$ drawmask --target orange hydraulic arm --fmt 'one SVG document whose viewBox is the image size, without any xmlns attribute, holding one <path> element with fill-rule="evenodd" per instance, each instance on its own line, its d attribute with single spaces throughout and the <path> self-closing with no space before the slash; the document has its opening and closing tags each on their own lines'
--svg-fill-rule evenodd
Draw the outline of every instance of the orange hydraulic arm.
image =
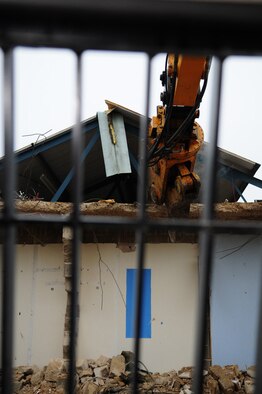
<svg viewBox="0 0 262 394">
<path fill-rule="evenodd" d="M 206 87 L 209 64 L 208 58 L 202 57 L 194 57 L 169 54 L 166 60 L 166 67 L 160 78 L 165 90 L 161 95 L 163 106 L 157 106 L 157 116 L 153 118 L 149 130 L 149 147 L 148 151 L 150 171 L 150 196 L 153 202 L 161 204 L 165 202 L 170 207 L 176 207 L 180 204 L 193 199 L 197 196 L 200 185 L 199 177 L 194 172 L 194 167 L 197 153 L 203 141 L 203 132 L 201 128 L 195 121 L 199 113 L 199 106 Z"/>
</svg>

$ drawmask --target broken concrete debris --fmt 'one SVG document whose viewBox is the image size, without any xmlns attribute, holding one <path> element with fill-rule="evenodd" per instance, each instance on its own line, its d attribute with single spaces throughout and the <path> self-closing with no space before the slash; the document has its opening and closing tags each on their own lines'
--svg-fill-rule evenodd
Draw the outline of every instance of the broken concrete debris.
<svg viewBox="0 0 262 394">
<path fill-rule="evenodd" d="M 123 355 L 117 355 L 119 356 L 114 356 L 111 361 L 110 370 L 110 377 L 117 377 L 121 376 L 121 374 L 125 372 L 125 359 Z"/>
<path fill-rule="evenodd" d="M 132 369 L 134 357 L 133 353 L 129 351 L 124 351 L 119 355 L 109 358 L 101 355 L 97 360 L 86 359 L 78 360 L 76 365 L 75 394 L 104 394 L 114 393 L 129 394 L 132 381 Z M 48 365 L 41 369 L 36 366 L 18 367 L 14 369 L 13 382 L 13 393 L 27 393 L 44 394 L 48 393 L 65 394 L 68 376 L 67 371 L 68 364 L 62 359 L 56 359 L 50 361 Z M 215 365 L 210 367 L 207 371 L 203 371 L 203 394 L 217 394 L 221 393 L 226 394 L 236 393 L 241 394 L 249 394 L 254 393 L 255 383 L 255 367 L 251 366 L 245 371 L 240 371 L 237 365 L 231 365 L 223 367 Z M 144 369 L 139 370 L 139 393 L 164 393 L 193 394 L 192 387 L 192 382 L 194 371 L 193 367 L 185 367 L 178 371 L 173 370 L 166 373 L 152 373 Z"/>
</svg>

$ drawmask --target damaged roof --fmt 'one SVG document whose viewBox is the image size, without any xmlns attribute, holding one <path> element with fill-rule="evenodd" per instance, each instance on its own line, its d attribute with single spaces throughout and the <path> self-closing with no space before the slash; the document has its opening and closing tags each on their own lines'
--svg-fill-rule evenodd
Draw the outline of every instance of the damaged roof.
<svg viewBox="0 0 262 394">
<path fill-rule="evenodd" d="M 123 174 L 119 168 L 114 175 L 106 176 L 105 155 L 101 142 L 102 128 L 97 115 L 82 122 L 83 138 L 83 152 L 81 158 L 84 174 L 83 201 L 87 202 L 105 199 L 113 199 L 117 202 L 132 203 L 136 201 L 136 191 L 138 160 L 138 142 L 139 128 L 141 121 L 148 121 L 144 116 L 106 100 L 108 107 L 107 115 L 111 113 L 117 114 L 121 124 L 121 129 L 119 137 L 125 136 L 128 151 L 128 155 L 123 155 L 124 164 L 119 165 L 125 168 Z M 43 140 L 22 149 L 16 152 L 17 178 L 17 191 L 21 199 L 41 199 L 47 201 L 72 201 L 72 180 L 73 176 L 71 156 L 71 146 L 72 126 Z M 219 148 L 217 193 L 216 191 L 216 202 L 222 202 L 227 200 L 231 202 L 238 200 L 248 184 L 254 180 L 254 174 L 261 165 Z M 207 144 L 203 145 L 197 156 L 195 171 L 203 181 L 205 168 Z M 0 165 L 0 186 L 1 190 L 4 180 L 2 159 Z M 129 161 L 130 171 L 126 171 L 127 165 Z M 201 192 L 198 200 L 201 201 Z M 111 138 L 115 138 L 112 134 Z"/>
</svg>

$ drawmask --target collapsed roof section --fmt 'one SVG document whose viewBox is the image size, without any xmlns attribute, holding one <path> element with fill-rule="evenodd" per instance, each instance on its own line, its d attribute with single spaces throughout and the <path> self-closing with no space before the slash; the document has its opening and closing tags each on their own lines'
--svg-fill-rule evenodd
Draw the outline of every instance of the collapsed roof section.
<svg viewBox="0 0 262 394">
<path fill-rule="evenodd" d="M 83 151 L 81 157 L 84 175 L 83 201 L 87 202 L 110 198 L 120 203 L 132 203 L 136 201 L 136 195 L 137 173 L 139 164 L 138 153 L 138 145 L 139 129 L 141 122 L 147 120 L 141 115 L 107 100 L 108 110 L 106 112 L 82 122 L 83 136 Z M 71 143 L 72 127 L 50 136 L 44 140 L 16 152 L 17 176 L 17 191 L 21 199 L 40 199 L 46 201 L 71 201 L 73 172 L 71 158 Z M 219 148 L 218 173 L 218 178 L 216 194 L 216 202 L 228 201 L 232 202 L 237 201 L 249 182 L 262 188 L 262 182 L 253 177 L 260 165 Z M 205 169 L 207 144 L 204 144 L 198 154 L 195 171 L 203 181 Z M 4 183 L 3 165 L 0 161 L 0 189 Z M 115 134 L 111 132 L 110 122 L 115 122 L 114 127 Z M 108 125 L 104 124 L 107 116 L 109 120 Z M 110 136 L 108 140 L 107 131 Z M 201 191 L 199 198 L 201 202 Z"/>
</svg>

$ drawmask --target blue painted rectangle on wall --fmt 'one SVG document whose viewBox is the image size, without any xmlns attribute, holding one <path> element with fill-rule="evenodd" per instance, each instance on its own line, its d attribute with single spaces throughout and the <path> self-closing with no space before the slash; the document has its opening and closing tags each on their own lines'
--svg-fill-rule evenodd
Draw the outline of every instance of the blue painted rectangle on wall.
<svg viewBox="0 0 262 394">
<path fill-rule="evenodd" d="M 126 338 L 135 338 L 135 313 L 136 283 L 137 269 L 127 269 L 126 280 Z M 151 338 L 151 269 L 143 269 L 143 283 L 142 306 L 142 314 L 140 332 L 140 338 Z"/>
</svg>

